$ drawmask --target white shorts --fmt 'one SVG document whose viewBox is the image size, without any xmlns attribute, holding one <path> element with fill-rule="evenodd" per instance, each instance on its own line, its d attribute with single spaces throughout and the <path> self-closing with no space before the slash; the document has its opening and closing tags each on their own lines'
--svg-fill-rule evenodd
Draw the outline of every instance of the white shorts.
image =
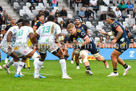
<svg viewBox="0 0 136 91">
<path fill-rule="evenodd" d="M 52 53 L 53 52 L 57 50 L 59 48 L 56 43 L 51 43 L 53 44 L 38 44 L 38 48 L 40 53 L 46 53 L 47 50 Z"/>
<path fill-rule="evenodd" d="M 14 51 L 17 55 L 19 57 L 25 56 L 29 54 L 29 53 L 33 51 L 34 50 L 28 47 L 23 48 L 25 47 L 16 47 L 15 46 Z"/>
</svg>

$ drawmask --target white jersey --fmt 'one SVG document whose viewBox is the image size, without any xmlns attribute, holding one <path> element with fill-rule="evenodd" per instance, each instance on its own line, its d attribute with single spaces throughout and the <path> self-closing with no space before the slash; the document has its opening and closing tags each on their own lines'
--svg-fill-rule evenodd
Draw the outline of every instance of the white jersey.
<svg viewBox="0 0 136 91">
<path fill-rule="evenodd" d="M 11 33 L 12 31 L 11 44 L 12 48 L 13 47 L 16 40 L 16 34 L 19 29 L 19 27 L 18 26 L 14 26 L 10 28 L 6 33 L 2 41 L 1 40 L 1 44 L 5 44 L 6 47 L 7 41 L 7 37 L 10 31 Z"/>
<path fill-rule="evenodd" d="M 17 37 L 16 41 L 16 45 L 23 45 L 21 46 L 25 45 L 24 46 L 28 45 L 29 35 L 31 33 L 33 33 L 33 29 L 31 27 L 27 26 L 22 26 L 18 31 L 16 35 L 16 39 Z"/>
<path fill-rule="evenodd" d="M 46 23 L 45 23 L 41 26 L 40 26 L 36 32 L 39 36 L 39 38 L 38 43 L 43 44 L 41 43 L 46 43 L 47 44 L 53 42 L 53 44 L 56 36 L 56 34 L 62 33 L 61 32 L 60 26 L 53 22 L 48 22 Z"/>
</svg>

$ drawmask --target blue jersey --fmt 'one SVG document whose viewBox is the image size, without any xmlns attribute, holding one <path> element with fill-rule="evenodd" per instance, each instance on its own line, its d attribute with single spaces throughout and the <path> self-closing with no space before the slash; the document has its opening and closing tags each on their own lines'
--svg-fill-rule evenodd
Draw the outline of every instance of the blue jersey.
<svg viewBox="0 0 136 91">
<path fill-rule="evenodd" d="M 87 35 L 87 34 L 84 30 L 80 29 L 77 29 L 77 35 L 76 36 L 72 35 L 70 35 L 70 41 L 73 42 L 73 40 L 77 40 L 77 38 L 82 38 L 83 40 L 88 36 L 90 38 L 91 42 L 86 45 L 81 47 L 81 50 L 87 50 L 91 52 L 93 54 L 99 53 L 99 49 L 98 48 L 95 44 L 91 37 Z M 75 49 L 76 49 L 76 48 L 75 47 Z"/>
<path fill-rule="evenodd" d="M 43 24 L 46 22 L 43 22 L 43 23 L 38 20 L 37 20 L 34 25 L 35 27 L 36 25 L 37 29 Z"/>
<path fill-rule="evenodd" d="M 76 29 L 81 29 L 85 31 L 86 33 L 87 31 L 87 26 L 86 25 L 82 23 L 80 27 L 77 27 L 76 25 Z"/>
<path fill-rule="evenodd" d="M 117 43 L 121 43 L 126 42 L 128 44 L 129 44 L 129 40 L 126 32 L 123 26 L 117 21 L 116 21 L 111 25 L 112 29 L 112 30 L 114 34 L 114 36 L 117 36 L 118 31 L 116 31 L 116 28 L 120 26 L 122 28 L 123 32 L 122 36 L 117 40 Z"/>
</svg>

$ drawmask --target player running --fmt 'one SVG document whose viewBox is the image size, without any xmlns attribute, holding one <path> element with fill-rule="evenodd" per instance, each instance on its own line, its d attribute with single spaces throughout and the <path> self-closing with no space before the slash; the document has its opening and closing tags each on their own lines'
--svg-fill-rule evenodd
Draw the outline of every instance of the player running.
<svg viewBox="0 0 136 91">
<path fill-rule="evenodd" d="M 122 25 L 117 21 L 116 20 L 115 21 L 116 17 L 114 13 L 109 13 L 108 12 L 106 21 L 110 24 L 111 24 L 112 31 L 115 37 L 112 41 L 111 43 L 114 44 L 116 43 L 116 47 L 114 51 L 112 52 L 111 56 L 113 68 L 113 72 L 109 75 L 107 76 L 117 76 L 119 75 L 117 71 L 117 64 L 119 63 L 125 68 L 124 71 L 123 75 L 126 75 L 131 68 L 132 67 L 128 65 L 120 58 L 119 57 L 120 55 L 129 48 L 129 40 L 127 36 L 126 32 Z M 109 34 L 101 31 L 102 34 L 108 35 Z"/>
<path fill-rule="evenodd" d="M 91 37 L 87 35 L 87 34 L 84 30 L 80 29 L 76 29 L 74 24 L 72 23 L 70 23 L 67 28 L 67 29 L 70 33 L 71 35 L 70 36 L 70 40 L 78 46 L 75 47 L 81 48 L 80 55 L 83 60 L 83 62 L 87 70 L 86 69 L 86 73 L 91 75 L 94 73 L 91 72 L 90 65 L 87 58 L 89 52 L 91 52 L 98 61 L 102 61 L 107 65 L 105 65 L 108 69 L 109 67 L 109 66 L 107 62 L 104 58 L 105 57 L 101 56 L 97 47 Z M 80 38 L 84 40 L 85 41 L 81 43 L 83 44 L 78 45 L 76 42 L 78 38 Z"/>
</svg>

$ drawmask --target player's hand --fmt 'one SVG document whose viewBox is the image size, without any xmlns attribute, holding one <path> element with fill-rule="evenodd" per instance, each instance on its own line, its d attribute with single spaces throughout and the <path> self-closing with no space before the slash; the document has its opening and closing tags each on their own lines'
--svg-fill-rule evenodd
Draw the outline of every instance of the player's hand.
<svg viewBox="0 0 136 91">
<path fill-rule="evenodd" d="M 101 34 L 105 34 L 105 32 L 101 30 L 99 31 Z"/>
<path fill-rule="evenodd" d="M 117 41 L 115 38 L 110 42 L 113 44 L 115 44 Z"/>
</svg>

